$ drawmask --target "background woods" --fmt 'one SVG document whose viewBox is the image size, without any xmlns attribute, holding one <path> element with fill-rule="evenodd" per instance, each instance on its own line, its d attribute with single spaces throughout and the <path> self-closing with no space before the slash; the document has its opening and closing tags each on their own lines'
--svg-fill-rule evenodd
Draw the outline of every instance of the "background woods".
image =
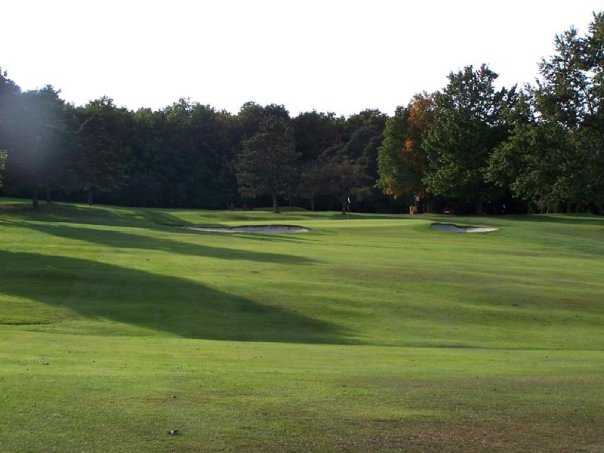
<svg viewBox="0 0 604 453">
<path fill-rule="evenodd" d="M 580 211 L 604 212 L 604 13 L 597 13 L 584 36 L 571 29 L 555 37 L 555 54 L 542 62 L 536 83 L 520 87 L 499 87 L 497 73 L 485 65 L 478 68 L 469 66 L 449 75 L 448 84 L 437 92 L 419 94 L 389 117 L 378 110 L 366 110 L 346 118 L 327 112 L 302 112 L 293 118 L 283 105 L 244 104 L 237 115 L 183 99 L 161 110 L 126 110 L 105 96 L 78 107 L 65 102 L 53 86 L 25 92 L 4 72 L 0 72 L 0 189 L 5 195 L 28 196 L 36 208 L 41 198 L 143 206 L 215 208 L 270 206 L 277 211 L 282 204 L 317 209 L 346 209 L 349 198 L 355 211 L 399 211 L 416 204 L 420 211 L 441 210 L 482 213 Z"/>
</svg>

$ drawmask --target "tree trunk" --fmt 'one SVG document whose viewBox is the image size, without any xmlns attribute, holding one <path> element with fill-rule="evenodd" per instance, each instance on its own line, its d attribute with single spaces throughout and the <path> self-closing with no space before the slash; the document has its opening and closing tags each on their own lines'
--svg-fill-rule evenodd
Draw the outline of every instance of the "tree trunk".
<svg viewBox="0 0 604 453">
<path fill-rule="evenodd" d="M 310 200 L 311 210 L 311 211 L 315 211 L 315 200 L 314 196 L 311 196 Z"/>
<path fill-rule="evenodd" d="M 427 199 L 425 203 L 425 213 L 431 213 L 432 211 L 432 201 L 431 199 Z"/>
<path fill-rule="evenodd" d="M 273 211 L 274 213 L 278 213 L 280 212 L 279 209 L 277 197 L 276 193 L 273 192 L 272 195 Z"/>
<path fill-rule="evenodd" d="M 33 209 L 38 209 L 39 207 L 39 193 L 38 188 L 36 185 L 33 190 L 32 197 L 32 205 Z"/>
<path fill-rule="evenodd" d="M 45 196 L 47 205 L 52 203 L 52 190 L 50 187 L 46 187 Z"/>
<path fill-rule="evenodd" d="M 483 204 L 482 200 L 480 200 L 476 202 L 475 208 L 476 214 L 481 215 L 483 214 Z"/>
<path fill-rule="evenodd" d="M 88 193 L 88 203 L 91 207 L 94 203 L 94 190 L 93 188 L 89 188 Z"/>
</svg>

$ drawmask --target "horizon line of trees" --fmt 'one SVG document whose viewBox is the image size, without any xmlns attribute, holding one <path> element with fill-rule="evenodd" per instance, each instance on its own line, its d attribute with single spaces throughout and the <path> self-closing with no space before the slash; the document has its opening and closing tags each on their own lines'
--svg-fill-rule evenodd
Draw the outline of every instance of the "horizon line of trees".
<svg viewBox="0 0 604 453">
<path fill-rule="evenodd" d="M 51 86 L 25 92 L 0 69 L 0 194 L 31 197 L 35 209 L 40 199 L 97 202 L 131 206 L 217 208 L 272 206 L 276 212 L 282 204 L 320 209 L 332 209 L 369 211 L 399 211 L 411 206 L 425 212 L 442 210 L 471 213 L 576 212 L 604 213 L 604 13 L 594 13 L 591 25 L 583 36 L 573 28 L 555 37 L 555 54 L 540 63 L 536 84 L 519 87 L 497 87 L 497 73 L 487 66 L 466 67 L 449 75 L 446 87 L 434 93 L 419 93 L 390 117 L 378 110 L 366 110 L 348 117 L 314 111 L 292 117 L 283 105 L 244 103 L 237 115 L 183 99 L 162 109 L 127 110 L 105 96 L 77 107 L 62 100 L 59 91 Z"/>
</svg>

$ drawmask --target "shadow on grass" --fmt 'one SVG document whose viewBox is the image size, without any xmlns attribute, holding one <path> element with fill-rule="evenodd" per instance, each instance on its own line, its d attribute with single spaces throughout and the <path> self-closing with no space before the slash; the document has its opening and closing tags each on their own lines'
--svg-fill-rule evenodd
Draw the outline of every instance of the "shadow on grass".
<svg viewBox="0 0 604 453">
<path fill-rule="evenodd" d="M 92 206 L 64 203 L 41 204 L 39 210 L 34 210 L 28 202 L 10 202 L 0 203 L 0 214 L 7 216 L 14 216 L 24 220 L 28 220 L 52 222 L 65 222 L 96 225 L 119 226 L 154 226 L 158 227 L 191 226 L 223 226 L 225 222 L 262 222 L 279 223 L 285 221 L 324 220 L 349 221 L 356 220 L 390 219 L 399 220 L 409 217 L 405 215 L 359 213 L 349 213 L 343 216 L 340 212 L 327 211 L 317 212 L 301 210 L 284 211 L 280 214 L 274 214 L 271 210 L 257 209 L 249 211 L 205 210 L 199 210 L 201 222 L 187 221 L 165 211 L 175 211 L 174 209 L 150 208 L 135 208 L 97 205 Z M 191 214 L 196 209 L 184 209 Z"/>
<path fill-rule="evenodd" d="M 0 214 L 4 219 L 18 221 L 37 221 L 51 223 L 68 223 L 76 225 L 138 227 L 162 231 L 168 231 L 173 234 L 193 234 L 214 235 L 220 233 L 209 233 L 195 232 L 184 227 L 225 227 L 224 223 L 206 223 L 199 224 L 186 221 L 160 209 L 154 208 L 132 208 L 118 207 L 106 208 L 102 206 L 83 206 L 71 204 L 55 203 L 49 205 L 42 203 L 37 211 L 27 204 L 21 203 L 2 203 L 0 207 Z M 305 242 L 309 239 L 283 234 L 278 235 L 252 234 L 231 234 L 232 237 L 242 237 L 247 239 L 286 242 Z M 236 212 L 218 211 L 201 211 L 205 219 L 215 217 L 221 221 L 232 221 L 237 218 L 244 220 L 258 222 L 264 217 L 245 216 Z M 268 216 L 265 218 L 273 223 L 280 219 Z M 315 236 L 323 233 L 314 231 Z M 300 216 L 300 220 L 309 218 Z M 286 217 L 287 221 L 293 220 Z"/>
<path fill-rule="evenodd" d="M 88 206 L 59 203 L 48 204 L 42 203 L 39 209 L 35 210 L 30 205 L 21 203 L 0 204 L 0 213 L 6 217 L 12 217 L 24 220 L 51 222 L 66 222 L 80 224 L 114 226 L 121 226 L 148 227 L 152 226 L 161 227 L 169 227 L 185 225 L 183 220 L 161 210 L 146 208 L 126 208 L 118 207 L 106 208 L 102 206 Z"/>
<path fill-rule="evenodd" d="M 190 256 L 206 257 L 215 259 L 238 260 L 285 264 L 310 264 L 314 261 L 305 257 L 293 255 L 218 247 L 194 243 L 188 243 L 167 239 L 134 234 L 114 230 L 77 227 L 62 223 L 54 224 L 7 222 L 0 222 L 8 224 L 67 239 L 82 241 L 114 248 L 151 250 Z"/>
<path fill-rule="evenodd" d="M 84 259 L 16 252 L 0 251 L 0 266 L 3 270 L 0 286 L 0 293 L 37 301 L 48 305 L 67 308 L 86 318 L 107 319 L 131 325 L 174 334 L 186 338 L 251 341 L 272 341 L 302 343 L 351 343 L 347 338 L 347 332 L 335 325 L 278 307 L 263 305 L 253 300 L 219 291 L 190 280 L 157 274 Z"/>
</svg>

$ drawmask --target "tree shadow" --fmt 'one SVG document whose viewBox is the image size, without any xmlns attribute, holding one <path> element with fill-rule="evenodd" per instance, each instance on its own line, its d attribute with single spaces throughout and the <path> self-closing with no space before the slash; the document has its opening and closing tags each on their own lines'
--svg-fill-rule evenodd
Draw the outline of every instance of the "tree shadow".
<svg viewBox="0 0 604 453">
<path fill-rule="evenodd" d="M 187 279 L 167 276 L 79 258 L 43 255 L 31 253 L 0 251 L 0 266 L 4 269 L 0 285 L 0 294 L 29 299 L 52 306 L 66 308 L 84 317 L 94 319 L 106 319 L 158 331 L 162 331 L 188 338 L 222 340 L 293 342 L 298 343 L 353 343 L 348 332 L 333 324 L 308 317 L 281 307 L 263 305 L 253 300 L 219 291 Z"/>
<path fill-rule="evenodd" d="M 133 208 L 117 207 L 105 208 L 101 206 L 81 206 L 73 204 L 54 203 L 49 205 L 43 203 L 39 209 L 35 210 L 25 203 L 2 203 L 0 207 L 0 214 L 6 219 L 13 218 L 26 221 L 36 221 L 50 223 L 64 223 L 97 226 L 137 227 L 162 231 L 168 231 L 173 234 L 188 234 L 213 235 L 221 233 L 210 233 L 196 232 L 185 227 L 224 227 L 225 223 L 207 223 L 199 224 L 186 221 L 158 208 Z M 229 236 L 249 239 L 285 242 L 305 242 L 309 239 L 284 234 L 280 235 L 271 234 L 271 235 L 236 233 Z M 232 221 L 236 219 L 257 222 L 263 220 L 261 218 L 222 211 L 203 211 L 205 219 L 214 217 L 223 221 Z M 274 223 L 276 219 L 272 217 L 265 217 Z M 322 233 L 312 231 L 316 235 Z"/>
<path fill-rule="evenodd" d="M 17 217 L 22 220 L 52 222 L 65 222 L 79 224 L 113 226 L 131 226 L 135 227 L 164 226 L 172 227 L 185 225 L 182 219 L 157 209 L 143 208 L 132 208 L 118 207 L 106 208 L 102 206 L 85 206 L 73 204 L 58 203 L 46 204 L 42 203 L 38 209 L 34 209 L 26 203 L 5 203 L 0 206 L 0 213 L 7 217 Z"/>
<path fill-rule="evenodd" d="M 13 225 L 34 230 L 46 234 L 68 239 L 88 242 L 114 248 L 152 250 L 191 256 L 207 257 L 216 259 L 233 260 L 242 260 L 271 263 L 288 264 L 310 264 L 315 261 L 305 257 L 293 255 L 265 252 L 251 251 L 232 248 L 217 247 L 194 243 L 189 243 L 160 238 L 134 234 L 114 230 L 78 227 L 61 223 L 53 224 L 9 222 L 3 222 Z"/>
</svg>

